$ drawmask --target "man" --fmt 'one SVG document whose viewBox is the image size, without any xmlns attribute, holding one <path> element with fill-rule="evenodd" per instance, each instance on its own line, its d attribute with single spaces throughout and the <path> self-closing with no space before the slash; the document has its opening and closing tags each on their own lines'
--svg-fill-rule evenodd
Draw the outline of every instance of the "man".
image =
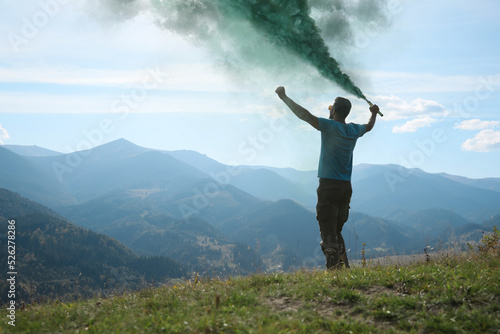
<svg viewBox="0 0 500 334">
<path fill-rule="evenodd" d="M 357 139 L 371 130 L 374 126 L 379 107 L 375 105 L 369 108 L 372 114 L 367 124 L 362 125 L 353 123 L 346 124 L 345 120 L 351 109 L 350 101 L 341 97 L 337 97 L 334 104 L 330 108 L 330 114 L 329 119 L 319 118 L 315 116 L 287 96 L 284 87 L 279 86 L 276 90 L 277 95 L 292 111 L 296 116 L 305 121 L 321 132 L 321 150 L 318 169 L 319 185 L 317 191 L 318 199 L 316 210 L 321 236 L 321 246 L 326 259 L 326 266 L 329 270 L 343 267 L 349 267 L 344 240 L 341 233 L 343 226 L 348 219 L 349 211 L 349 205 L 352 193 L 351 181 L 353 152 Z"/>
</svg>

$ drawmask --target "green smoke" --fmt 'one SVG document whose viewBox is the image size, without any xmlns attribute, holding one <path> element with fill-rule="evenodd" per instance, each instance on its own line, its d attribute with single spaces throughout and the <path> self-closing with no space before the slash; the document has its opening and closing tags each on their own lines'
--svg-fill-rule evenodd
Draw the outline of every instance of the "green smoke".
<svg viewBox="0 0 500 334">
<path fill-rule="evenodd" d="M 252 71 L 261 68 L 270 71 L 284 70 L 293 67 L 296 72 L 297 64 L 293 57 L 286 57 L 285 53 L 292 54 L 316 68 L 321 75 L 359 98 L 366 99 L 362 92 L 340 68 L 339 64 L 331 55 L 326 42 L 338 46 L 338 54 L 352 46 L 357 27 L 368 24 L 376 28 L 387 24 L 387 17 L 384 10 L 387 0 L 310 0 L 308 4 L 307 0 L 148 0 L 100 0 L 119 18 L 132 17 L 134 11 L 150 11 L 157 19 L 157 23 L 163 28 L 176 33 L 189 40 L 208 49 L 236 69 L 252 68 Z"/>
<path fill-rule="evenodd" d="M 326 78 L 336 83 L 346 91 L 362 99 L 367 99 L 359 88 L 353 83 L 349 76 L 341 71 L 338 62 L 331 55 L 325 42 L 321 36 L 320 31 L 309 14 L 310 8 L 306 0 L 213 0 L 222 15 L 246 20 L 252 23 L 255 28 L 262 32 L 271 43 L 286 48 L 297 55 L 302 59 L 312 65 Z"/>
</svg>

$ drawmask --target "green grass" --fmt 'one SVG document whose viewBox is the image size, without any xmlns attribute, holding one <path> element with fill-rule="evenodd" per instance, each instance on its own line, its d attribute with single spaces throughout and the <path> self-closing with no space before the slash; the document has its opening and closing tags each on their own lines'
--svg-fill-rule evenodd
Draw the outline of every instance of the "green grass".
<svg viewBox="0 0 500 334">
<path fill-rule="evenodd" d="M 7 324 L 5 307 L 2 311 L 2 333 L 188 333 L 404 333 L 500 333 L 500 253 L 497 249 L 487 254 L 473 253 L 433 258 L 428 262 L 416 262 L 405 265 L 370 265 L 332 272 L 322 270 L 287 273 L 259 274 L 225 281 L 201 279 L 195 282 L 149 289 L 117 296 L 69 303 L 54 303 L 27 306 L 24 310 L 17 310 L 15 330 Z"/>
</svg>

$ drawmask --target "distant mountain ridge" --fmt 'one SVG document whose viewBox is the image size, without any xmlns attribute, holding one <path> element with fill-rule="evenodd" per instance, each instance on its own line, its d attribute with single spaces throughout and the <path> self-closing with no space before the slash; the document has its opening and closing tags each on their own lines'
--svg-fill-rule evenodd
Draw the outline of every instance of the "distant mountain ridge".
<svg viewBox="0 0 500 334">
<path fill-rule="evenodd" d="M 51 150 L 35 145 L 31 146 L 17 145 L 3 145 L 3 147 L 13 152 L 22 156 L 36 156 L 34 157 L 51 156 L 62 155 L 63 153 Z"/>
<path fill-rule="evenodd" d="M 248 166 L 227 166 L 199 153 L 192 151 L 161 151 L 144 148 L 122 139 L 95 148 L 90 151 L 77 152 L 53 157 L 23 157 L 11 155 L 3 160 L 8 162 L 0 167 L 4 178 L 0 177 L 0 185 L 27 195 L 33 199 L 35 189 L 30 189 L 30 195 L 19 186 L 28 178 L 33 186 L 44 187 L 36 200 L 55 208 L 58 204 L 47 201 L 47 190 L 64 194 L 65 201 L 54 197 L 55 202 L 60 201 L 62 205 L 89 200 L 119 189 L 163 189 L 175 186 L 175 180 L 182 177 L 188 180 L 211 179 L 220 185 L 230 184 L 260 199 L 269 200 L 292 199 L 314 211 L 317 183 L 316 171 L 303 172 L 291 169 Z M 472 179 L 444 174 L 430 174 L 418 169 L 409 169 L 395 165 L 372 165 L 362 164 L 354 167 L 352 183 L 354 190 L 352 206 L 354 210 L 381 217 L 391 218 L 394 212 L 403 210 L 414 211 L 436 207 L 454 211 L 470 219 L 485 219 L 499 213 L 500 193 L 500 178 Z M 54 167 L 58 165 L 66 166 L 71 169 L 62 175 L 63 182 L 56 182 L 57 176 Z M 81 161 L 70 164 L 72 155 L 78 155 Z M 0 148 L 0 158 L 8 154 Z"/>
<path fill-rule="evenodd" d="M 289 268 L 315 262 L 319 266 L 323 260 L 319 250 L 319 233 L 314 211 L 318 181 L 315 171 L 299 171 L 289 168 L 225 165 L 194 151 L 160 151 L 141 147 L 122 139 L 85 151 L 49 157 L 24 157 L 0 147 L 0 159 L 7 162 L 0 165 L 0 185 L 46 205 L 79 225 L 112 236 L 137 252 L 170 256 L 180 259 L 192 269 L 208 268 L 237 272 L 235 265 L 240 262 L 243 273 L 253 269 L 261 259 L 268 268 Z M 499 179 L 474 180 L 428 173 L 395 165 L 365 165 L 354 166 L 352 212 L 345 229 L 352 257 L 360 257 L 361 244 L 366 243 L 366 254 L 381 256 L 419 251 L 429 243 L 449 243 L 453 240 L 478 242 L 481 232 L 500 212 L 500 192 L 488 186 L 488 182 L 496 183 Z M 189 228 L 199 229 L 191 234 Z"/>
<path fill-rule="evenodd" d="M 474 179 L 466 178 L 466 177 L 450 175 L 445 173 L 440 173 L 439 175 L 450 179 L 456 182 L 462 183 L 468 185 L 489 190 L 494 190 L 492 191 L 500 192 L 500 178 L 492 178 Z"/>
<path fill-rule="evenodd" d="M 372 167 L 367 165 L 367 169 L 376 169 L 371 174 L 360 178 L 364 173 L 358 171 L 364 166 L 357 166 L 353 172 L 353 184 L 354 192 L 351 206 L 362 212 L 379 217 L 392 218 L 393 213 L 403 210 L 410 212 L 434 208 L 440 208 L 455 212 L 469 219 L 480 220 L 489 218 L 499 213 L 500 205 L 500 192 L 453 181 L 449 178 L 436 174 L 430 174 L 418 169 L 406 169 L 400 166 L 389 165 Z"/>
</svg>

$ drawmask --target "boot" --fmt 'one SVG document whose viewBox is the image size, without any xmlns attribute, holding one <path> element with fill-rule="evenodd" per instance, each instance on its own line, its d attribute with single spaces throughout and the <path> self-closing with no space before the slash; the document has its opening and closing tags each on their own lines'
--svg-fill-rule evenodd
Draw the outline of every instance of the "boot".
<svg viewBox="0 0 500 334">
<path fill-rule="evenodd" d="M 348 254 L 344 253 L 339 256 L 340 264 L 340 266 L 345 266 L 345 268 L 350 268 L 350 266 L 348 260 L 347 255 Z"/>
<path fill-rule="evenodd" d="M 329 248 L 324 251 L 324 253 L 326 260 L 326 268 L 330 270 L 338 269 L 340 266 L 340 259 L 338 253 L 335 249 L 331 248 Z"/>
</svg>

